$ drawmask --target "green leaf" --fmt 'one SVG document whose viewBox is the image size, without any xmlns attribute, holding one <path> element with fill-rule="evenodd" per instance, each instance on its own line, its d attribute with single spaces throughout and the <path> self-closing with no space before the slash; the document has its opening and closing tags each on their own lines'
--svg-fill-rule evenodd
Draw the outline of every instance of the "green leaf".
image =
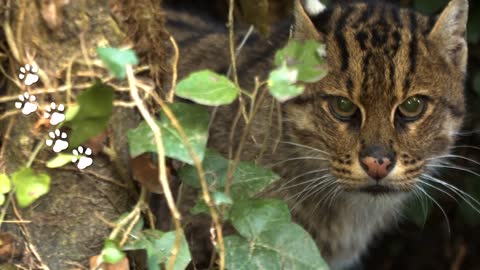
<svg viewBox="0 0 480 270">
<path fill-rule="evenodd" d="M 309 40 L 304 42 L 294 41 L 290 41 L 285 48 L 278 51 L 275 56 L 275 64 L 280 67 L 286 64 L 289 70 L 298 70 L 298 81 L 307 82 L 315 82 L 320 80 L 327 75 L 326 60 L 325 61 L 326 52 L 325 45 L 316 42 L 312 40 Z"/>
<path fill-rule="evenodd" d="M 233 201 L 231 197 L 226 194 L 222 192 L 220 192 L 216 191 L 211 193 L 213 201 L 216 206 L 227 205 L 232 205 L 233 203 Z"/>
<path fill-rule="evenodd" d="M 83 143 L 89 139 L 103 132 L 107 127 L 108 121 L 112 113 L 113 107 L 113 98 L 114 92 L 112 88 L 100 82 L 98 82 L 87 90 L 78 95 L 77 99 L 79 108 L 77 113 L 69 123 L 71 129 L 71 133 L 69 137 L 69 143 L 72 148 L 77 146 Z"/>
<path fill-rule="evenodd" d="M 0 194 L 0 206 L 1 206 L 5 203 L 5 199 L 6 199 L 4 194 Z"/>
<path fill-rule="evenodd" d="M 264 231 L 275 226 L 277 224 L 291 221 L 290 213 L 287 205 L 285 202 L 273 199 L 264 199 L 260 200 L 248 200 L 236 202 L 233 206 L 230 213 L 230 220 L 237 231 L 243 236 L 247 238 L 256 238 Z"/>
<path fill-rule="evenodd" d="M 209 114 L 204 108 L 198 105 L 181 103 L 170 104 L 170 108 L 177 118 L 184 130 L 191 146 L 198 157 L 202 160 L 204 156 L 208 135 Z M 160 121 L 156 121 L 162 132 L 162 138 L 166 156 L 182 161 L 189 164 L 193 164 L 194 162 L 184 144 L 179 133 L 166 116 L 162 113 Z M 130 156 L 135 157 L 146 152 L 157 152 L 153 133 L 147 123 L 143 122 L 136 128 L 128 131 L 128 136 Z"/>
<path fill-rule="evenodd" d="M 119 262 L 125 257 L 125 253 L 121 251 L 118 245 L 115 241 L 110 240 L 106 240 L 101 255 L 102 253 L 102 258 L 104 262 L 111 264 L 115 264 Z"/>
<path fill-rule="evenodd" d="M 235 203 L 231 210 L 230 216 L 232 224 L 235 228 L 243 237 L 237 236 L 229 236 L 225 238 L 226 258 L 227 269 L 243 270 L 252 269 L 266 269 L 270 270 L 283 269 L 323 269 L 327 270 L 328 268 L 321 256 L 315 243 L 309 234 L 297 224 L 290 222 L 291 218 L 286 203 L 278 200 L 270 199 L 265 199 L 261 200 L 250 200 Z"/>
<path fill-rule="evenodd" d="M 1 175 L 0 173 L 0 194 L 5 194 L 9 192 L 10 192 L 11 188 L 11 182 L 7 174 L 2 173 Z"/>
<path fill-rule="evenodd" d="M 75 156 L 70 154 L 64 154 L 60 153 L 55 157 L 47 162 L 46 166 L 49 168 L 58 168 L 63 166 L 67 164 L 68 163 L 72 162 L 72 158 L 76 157 Z"/>
<path fill-rule="evenodd" d="M 230 206 L 234 203 L 233 202 L 232 198 L 224 193 L 215 191 L 211 193 L 212 198 L 215 205 L 216 206 Z M 190 209 L 190 213 L 194 215 L 201 214 L 210 214 L 210 211 L 202 196 L 199 196 L 195 202 L 195 205 Z M 227 208 L 225 212 L 224 210 L 223 217 L 226 220 L 230 219 L 229 218 L 229 209 Z"/>
<path fill-rule="evenodd" d="M 80 106 L 77 104 L 73 104 L 75 105 L 69 105 L 65 113 L 65 121 L 68 121 L 66 122 L 73 120 L 78 113 L 80 109 Z"/>
<path fill-rule="evenodd" d="M 315 243 L 307 232 L 297 224 L 291 223 L 277 223 L 274 227 L 270 227 L 261 234 L 257 238 L 251 239 L 242 238 L 238 236 L 229 236 L 225 238 L 226 260 L 227 269 L 236 270 L 249 270 L 254 269 L 277 270 L 285 269 L 292 270 L 305 270 L 309 269 L 322 270 L 328 270 L 328 266 L 322 258 Z"/>
<path fill-rule="evenodd" d="M 200 104 L 211 106 L 223 105 L 232 103 L 237 97 L 239 92 L 234 83 L 232 82 L 226 77 L 209 70 L 205 70 L 197 72 L 191 74 L 186 78 L 179 82 L 175 92 L 177 96 L 188 99 Z"/>
<path fill-rule="evenodd" d="M 251 162 L 239 162 L 239 163 L 233 176 L 231 188 L 231 194 L 233 201 L 248 198 L 262 191 L 268 186 L 280 178 L 275 173 Z M 222 190 L 225 186 L 229 163 L 229 161 L 215 151 L 208 149 L 205 154 L 205 158 L 202 162 L 206 180 L 211 190 Z M 200 188 L 200 180 L 196 169 L 192 166 L 185 166 L 179 170 L 179 175 L 183 182 L 193 187 Z"/>
<path fill-rule="evenodd" d="M 199 198 L 195 201 L 195 205 L 189 210 L 190 213 L 194 215 L 202 214 L 206 214 L 208 215 L 210 213 L 207 205 L 204 201 L 203 199 Z"/>
<path fill-rule="evenodd" d="M 15 187 L 15 192 L 16 198 L 20 207 L 26 207 L 28 206 L 40 197 L 48 193 L 50 186 L 50 179 L 49 175 L 43 173 L 39 174 L 35 174 L 31 168 L 23 168 L 12 174 L 12 182 Z"/>
<path fill-rule="evenodd" d="M 126 65 L 138 65 L 138 59 L 134 51 L 130 49 L 126 50 L 119 50 L 121 49 L 106 47 L 108 48 L 97 48 L 97 53 L 102 60 L 105 64 L 110 72 L 118 79 L 124 79 L 126 76 Z"/>
<path fill-rule="evenodd" d="M 175 231 L 164 233 L 157 230 L 145 230 L 138 234 L 137 234 L 135 239 L 130 239 L 125 246 L 123 250 L 132 250 L 145 249 L 147 253 L 148 270 L 160 270 L 160 264 L 165 263 L 167 266 L 171 256 L 171 252 L 175 245 Z M 186 241 L 183 235 L 182 236 L 180 246 L 173 268 L 175 270 L 182 270 L 186 268 L 192 258 Z"/>
<path fill-rule="evenodd" d="M 285 65 L 282 65 L 281 67 L 270 72 L 268 81 L 269 91 L 271 95 L 281 102 L 283 102 L 293 98 L 303 93 L 305 87 L 295 85 L 297 78 L 298 74 L 298 70 L 289 68 Z"/>
</svg>

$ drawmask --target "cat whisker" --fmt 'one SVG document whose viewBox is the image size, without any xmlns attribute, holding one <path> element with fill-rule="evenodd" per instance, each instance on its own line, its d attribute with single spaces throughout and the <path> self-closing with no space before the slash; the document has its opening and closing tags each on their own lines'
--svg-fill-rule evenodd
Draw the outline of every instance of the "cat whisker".
<svg viewBox="0 0 480 270">
<path fill-rule="evenodd" d="M 480 134 L 480 129 L 475 130 L 462 132 L 458 132 L 454 133 L 455 135 L 460 136 L 469 136 L 475 134 Z"/>
<path fill-rule="evenodd" d="M 326 203 L 328 203 L 328 208 L 326 209 L 331 209 L 333 204 L 336 199 L 337 198 L 338 198 L 341 191 L 341 188 L 339 186 L 335 186 L 335 191 L 331 197 L 327 200 L 326 199 Z"/>
<path fill-rule="evenodd" d="M 332 176 L 328 174 L 321 177 L 310 179 L 306 181 L 302 181 L 302 182 L 287 186 L 283 186 L 277 191 L 282 191 L 288 189 L 305 184 L 310 183 L 317 181 L 322 180 L 326 178 L 330 177 Z"/>
<path fill-rule="evenodd" d="M 470 158 L 464 156 L 451 154 L 447 154 L 449 155 L 444 155 L 432 158 L 426 159 L 427 160 L 435 160 L 445 158 L 456 158 L 466 160 L 471 162 L 475 164 L 480 166 L 480 162 Z"/>
<path fill-rule="evenodd" d="M 324 195 L 316 204 L 313 211 L 323 202 L 328 202 L 328 198 L 335 192 L 335 188 L 332 189 L 326 193 Z M 316 195 L 314 198 L 315 198 L 320 194 L 322 193 L 318 192 L 313 192 L 317 194 Z M 334 181 L 332 184 L 332 186 L 334 182 L 335 183 Z M 331 186 L 330 184 L 329 186 Z"/>
<path fill-rule="evenodd" d="M 331 154 L 325 151 L 317 149 L 313 147 L 300 144 L 292 142 L 282 141 L 279 143 L 293 145 L 293 146 L 302 147 L 308 149 L 313 150 L 317 152 L 322 153 L 326 155 L 330 156 Z"/>
<path fill-rule="evenodd" d="M 297 176 L 289 180 L 280 186 L 280 190 L 279 191 L 283 190 L 282 188 L 290 183 L 295 180 L 302 177 L 310 174 L 324 172 L 324 171 L 328 171 L 330 169 L 321 169 L 319 170 L 315 170 L 304 173 Z M 328 173 L 327 175 L 329 175 Z"/>
<path fill-rule="evenodd" d="M 446 221 L 447 225 L 447 229 L 449 234 L 451 233 L 450 222 L 449 224 L 448 216 L 446 213 L 446 212 L 440 204 L 421 187 L 417 185 L 416 188 L 421 192 L 428 198 L 439 208 L 443 215 Z"/>
<path fill-rule="evenodd" d="M 307 188 L 301 192 L 297 195 L 295 200 L 297 201 L 292 208 L 292 211 L 298 206 L 311 196 L 315 194 L 319 194 L 324 193 L 322 192 L 336 183 L 336 182 L 335 178 L 331 178 L 324 181 L 323 181 L 318 184 L 314 185 L 309 188 Z M 325 196 L 329 195 L 327 193 Z"/>
<path fill-rule="evenodd" d="M 453 192 L 463 200 L 478 213 L 480 213 L 480 203 L 477 199 L 453 185 L 429 175 L 423 174 L 422 176 L 426 177 L 429 180 L 436 183 L 440 184 L 444 186 Z M 475 203 L 476 205 L 473 204 Z"/>
<path fill-rule="evenodd" d="M 273 164 L 269 166 L 271 168 L 280 164 L 291 161 L 300 160 L 314 160 L 329 161 L 329 159 L 317 157 L 311 156 L 308 156 L 304 157 L 299 157 L 287 159 Z"/>
<path fill-rule="evenodd" d="M 469 169 L 458 166 L 454 166 L 440 165 L 425 165 L 426 167 L 435 168 L 455 169 L 461 171 L 467 172 L 479 177 L 480 177 L 480 173 L 474 172 L 476 171 L 469 170 Z"/>
<path fill-rule="evenodd" d="M 316 182 L 318 183 L 313 183 L 309 184 L 306 188 L 299 192 L 294 196 L 290 197 L 290 199 L 294 199 L 297 201 L 303 202 L 304 198 L 308 198 L 311 194 L 316 193 L 316 191 L 319 191 L 323 189 L 332 183 L 332 179 L 330 178 L 325 179 L 327 180 L 321 181 Z M 304 195 L 303 197 L 301 196 Z"/>
<path fill-rule="evenodd" d="M 427 180 L 428 182 L 428 179 L 423 179 L 421 178 L 416 180 L 423 184 L 436 190 L 446 195 L 454 200 L 458 203 L 458 200 L 452 195 L 446 191 L 434 185 L 430 184 L 422 180 Z"/>
<path fill-rule="evenodd" d="M 427 206 L 428 200 L 425 196 L 421 196 L 423 195 L 420 191 L 415 188 L 415 185 L 411 184 L 408 185 L 413 188 L 412 189 L 414 195 L 420 203 L 421 204 L 422 212 L 423 216 L 427 216 L 428 210 Z"/>
<path fill-rule="evenodd" d="M 471 149 L 480 150 L 480 147 L 468 145 L 456 145 L 458 146 L 453 146 L 449 148 L 452 149 L 459 149 L 466 148 Z"/>
<path fill-rule="evenodd" d="M 315 206 L 311 209 L 311 213 L 313 213 L 320 204 L 325 198 L 329 196 L 329 194 L 331 191 L 327 193 L 324 193 L 323 191 L 329 188 L 334 184 L 338 183 L 338 181 L 333 175 L 329 175 L 332 177 L 328 180 L 330 181 L 329 185 L 321 187 L 317 188 L 319 189 L 314 190 L 314 194 L 315 192 L 316 194 L 313 199 L 313 201 L 317 199 L 318 196 L 323 194 L 323 197 L 319 200 L 318 201 Z"/>
</svg>

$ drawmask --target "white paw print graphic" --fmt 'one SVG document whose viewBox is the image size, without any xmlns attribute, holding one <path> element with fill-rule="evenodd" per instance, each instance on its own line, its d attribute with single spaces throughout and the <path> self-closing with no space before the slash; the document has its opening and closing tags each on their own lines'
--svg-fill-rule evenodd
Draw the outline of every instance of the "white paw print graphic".
<svg viewBox="0 0 480 270">
<path fill-rule="evenodd" d="M 18 76 L 20 80 L 24 80 L 24 84 L 28 86 L 29 86 L 39 81 L 39 76 L 36 74 L 39 70 L 37 66 L 26 64 L 25 66 L 20 68 L 20 73 Z"/>
<path fill-rule="evenodd" d="M 15 106 L 17 109 L 21 109 L 21 110 L 24 115 L 28 115 L 36 111 L 38 107 L 35 103 L 36 99 L 35 95 L 31 95 L 27 92 L 26 91 L 23 95 L 19 95 L 19 98 L 18 96 L 19 101 L 15 102 Z"/>
<path fill-rule="evenodd" d="M 74 156 L 71 161 L 77 164 L 75 165 L 80 169 L 84 169 L 88 167 L 93 164 L 93 159 L 89 157 L 92 153 L 92 150 L 87 147 L 84 152 L 84 150 L 82 146 L 77 147 L 79 148 L 73 150 L 72 152 Z"/>
<path fill-rule="evenodd" d="M 46 119 L 50 119 L 50 121 L 49 121 L 51 125 L 56 125 L 64 121 L 65 119 L 64 109 L 65 109 L 63 104 L 59 104 L 57 108 L 57 103 L 52 102 L 49 106 L 46 107 L 46 113 L 45 111 L 44 116 Z"/>
<path fill-rule="evenodd" d="M 62 132 L 58 129 L 57 129 L 53 132 L 49 132 L 49 137 L 52 139 L 47 139 L 45 143 L 49 146 L 53 146 L 53 148 L 52 148 L 54 152 L 58 153 L 68 148 L 68 142 L 66 141 L 67 135 L 66 133 Z"/>
</svg>

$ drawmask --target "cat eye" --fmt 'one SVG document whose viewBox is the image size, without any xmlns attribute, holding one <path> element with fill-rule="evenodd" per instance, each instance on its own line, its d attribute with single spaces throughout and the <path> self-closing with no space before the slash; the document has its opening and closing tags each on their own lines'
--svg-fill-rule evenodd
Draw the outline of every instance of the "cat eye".
<svg viewBox="0 0 480 270">
<path fill-rule="evenodd" d="M 413 96 L 407 99 L 401 104 L 400 104 L 398 108 L 398 112 L 403 119 L 409 121 L 413 121 L 417 120 L 421 117 L 425 110 L 426 106 L 426 100 L 424 97 L 420 96 L 416 95 L 418 96 Z"/>
<path fill-rule="evenodd" d="M 332 97 L 329 101 L 329 106 L 330 110 L 335 117 L 339 119 L 344 121 L 349 120 L 354 116 L 357 111 L 358 107 L 351 101 L 349 99 L 342 97 L 338 96 L 336 97 Z"/>
</svg>

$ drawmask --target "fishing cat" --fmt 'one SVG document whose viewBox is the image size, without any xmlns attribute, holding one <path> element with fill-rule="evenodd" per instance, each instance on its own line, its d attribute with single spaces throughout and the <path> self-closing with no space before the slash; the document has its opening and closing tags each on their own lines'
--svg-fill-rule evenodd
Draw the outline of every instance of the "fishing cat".
<svg viewBox="0 0 480 270">
<path fill-rule="evenodd" d="M 345 269 L 357 262 L 373 238 L 394 223 L 403 204 L 411 193 L 425 193 L 420 181 L 430 181 L 429 174 L 436 157 L 446 154 L 454 142 L 456 133 L 460 128 L 465 111 L 463 90 L 467 63 L 467 44 L 465 38 L 468 8 L 468 0 L 452 0 L 439 16 L 428 17 L 411 10 L 384 3 L 369 3 L 355 2 L 331 7 L 311 16 L 307 15 L 300 3 L 295 2 L 292 38 L 296 40 L 315 40 L 326 44 L 328 68 L 328 75 L 318 82 L 305 85 L 305 92 L 300 96 L 277 106 L 268 98 L 255 119 L 242 155 L 243 160 L 254 160 L 276 171 L 283 178 L 264 196 L 275 196 L 285 199 L 289 204 L 295 220 L 311 233 L 324 257 L 332 269 Z M 224 73 L 229 69 L 228 40 L 224 24 L 212 25 L 198 18 L 189 17 L 183 13 L 170 13 L 169 28 L 179 42 L 181 51 L 180 76 L 184 76 L 195 69 L 208 68 Z M 264 77 L 270 69 L 274 51 L 286 43 L 288 26 L 278 26 L 284 30 L 273 31 L 269 40 L 265 41 L 253 34 L 237 58 L 242 85 L 248 89 L 254 76 Z M 239 135 L 229 142 L 231 125 L 236 114 L 238 104 L 218 108 L 208 144 L 226 155 L 233 142 L 233 150 L 238 145 Z M 186 21 L 194 26 L 196 31 L 185 31 Z M 244 125 L 241 120 L 237 128 L 241 130 Z M 280 115 L 282 121 L 276 122 L 276 115 Z"/>
</svg>

